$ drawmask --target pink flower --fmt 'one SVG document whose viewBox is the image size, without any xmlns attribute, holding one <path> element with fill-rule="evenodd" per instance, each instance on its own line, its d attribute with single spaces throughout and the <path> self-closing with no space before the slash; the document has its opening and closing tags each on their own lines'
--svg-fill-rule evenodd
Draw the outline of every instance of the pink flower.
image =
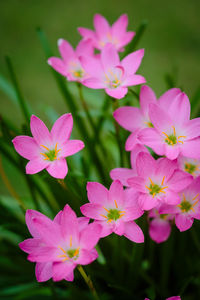
<svg viewBox="0 0 200 300">
<path fill-rule="evenodd" d="M 151 239 L 157 243 L 161 243 L 165 241 L 169 238 L 171 231 L 171 222 L 170 222 L 174 217 L 173 215 L 165 214 L 160 214 L 159 211 L 160 210 L 154 209 L 150 211 L 148 217 L 149 215 L 150 220 L 149 225 L 149 234 L 151 238 Z"/>
<path fill-rule="evenodd" d="M 99 14 L 94 15 L 94 23 L 95 31 L 93 31 L 89 29 L 80 27 L 78 30 L 81 35 L 84 39 L 86 39 L 90 38 L 92 41 L 94 46 L 98 49 L 103 49 L 106 44 L 109 43 L 113 44 L 117 51 L 123 51 L 123 47 L 129 43 L 131 41 L 135 34 L 134 32 L 127 32 L 126 30 L 128 23 L 128 18 L 126 14 L 120 16 L 118 20 L 111 26 L 110 26 L 105 18 Z"/>
<path fill-rule="evenodd" d="M 200 197 L 200 177 L 194 179 L 190 185 L 182 191 L 181 191 L 179 195 L 181 199 L 181 201 L 179 205 L 173 206 L 169 205 L 162 208 L 162 213 L 167 213 L 174 214 L 175 216 L 175 223 L 179 230 L 182 231 L 188 230 L 192 226 L 194 219 L 196 219 L 200 220 L 200 201 L 199 203 Z"/>
<path fill-rule="evenodd" d="M 131 133 L 126 142 L 125 149 L 127 151 L 131 151 L 136 143 L 142 143 L 138 139 L 138 135 L 143 129 L 148 128 L 153 128 L 154 126 L 152 123 L 150 118 L 149 107 L 150 104 L 157 104 L 161 107 L 166 110 L 171 103 L 181 91 L 175 88 L 171 89 L 166 92 L 157 100 L 155 95 L 153 91 L 150 87 L 146 86 L 142 86 L 140 93 L 140 108 L 128 106 L 121 107 L 116 110 L 113 114 L 115 119 L 122 127 L 131 132 Z"/>
<path fill-rule="evenodd" d="M 181 156 L 179 156 L 178 159 L 178 164 L 180 169 L 190 174 L 194 177 L 196 177 L 200 175 L 200 159 L 193 159 Z"/>
<path fill-rule="evenodd" d="M 185 93 L 179 93 L 175 99 L 169 104 L 167 108 L 163 109 L 158 105 L 154 104 L 150 104 L 149 108 L 149 112 L 150 118 L 154 128 L 147 128 L 139 133 L 139 139 L 143 144 L 148 146 L 152 148 L 158 155 L 163 155 L 167 156 L 170 160 L 176 159 L 180 155 L 196 159 L 200 159 L 200 118 L 190 120 L 190 103 L 188 98 Z"/>
<path fill-rule="evenodd" d="M 88 76 L 85 71 L 79 59 L 79 57 L 83 55 L 87 55 L 92 56 L 93 54 L 93 48 L 92 44 L 90 40 L 81 41 L 78 45 L 75 50 L 72 47 L 68 42 L 62 39 L 59 39 L 58 42 L 59 51 L 61 55 L 62 59 L 55 57 L 50 57 L 48 60 L 48 64 L 53 68 L 59 73 L 66 77 L 70 81 L 76 81 L 81 82 L 87 78 L 88 78 Z"/>
<path fill-rule="evenodd" d="M 149 210 L 156 207 L 161 203 L 174 204 L 179 204 L 180 200 L 178 193 L 179 192 L 189 185 L 192 180 L 192 176 L 184 172 L 177 169 L 177 165 L 175 161 L 171 161 L 166 158 L 162 158 L 155 160 L 149 153 L 140 152 L 137 157 L 136 162 L 137 176 L 132 178 L 128 179 L 128 184 L 140 193 L 138 201 L 139 204 L 143 210 Z"/>
<path fill-rule="evenodd" d="M 97 252 L 94 248 L 99 239 L 99 235 L 101 230 L 101 226 L 97 224 L 89 224 L 88 226 L 89 219 L 85 218 L 77 218 L 73 210 L 67 204 L 62 211 L 59 212 L 53 221 L 39 212 L 32 210 L 27 210 L 26 215 L 26 223 L 30 232 L 33 237 L 26 240 L 19 244 L 20 248 L 25 252 L 28 253 L 28 260 L 32 262 L 36 262 L 36 277 L 39 282 L 46 281 L 51 278 L 55 281 L 59 281 L 64 279 L 69 281 L 73 281 L 74 277 L 73 271 L 77 265 L 86 265 L 95 260 L 98 256 Z"/>
<path fill-rule="evenodd" d="M 82 56 L 80 59 L 83 66 L 86 71 L 90 76 L 90 78 L 83 81 L 84 85 L 90 88 L 97 89 L 105 89 L 107 94 L 114 98 L 121 99 L 126 95 L 128 91 L 127 87 L 144 83 L 145 81 L 144 77 L 135 74 L 141 63 L 144 53 L 143 49 L 136 51 L 132 53 L 127 56 L 120 62 L 119 56 L 115 47 L 111 44 L 107 44 L 103 49 L 100 55 L 99 59 L 93 57 L 87 56 Z"/>
<path fill-rule="evenodd" d="M 139 207 L 137 201 L 137 194 L 131 189 L 123 190 L 123 186 L 120 182 L 116 180 L 111 185 L 109 191 L 102 185 L 96 182 L 89 182 L 87 185 L 88 200 L 91 202 L 80 207 L 82 213 L 86 216 L 95 220 L 93 224 L 99 224 L 102 226 L 101 237 L 105 237 L 113 232 L 120 236 L 123 235 L 132 241 L 139 243 L 144 242 L 144 236 L 142 231 L 138 225 L 133 221 L 141 216 L 143 212 Z"/>
<path fill-rule="evenodd" d="M 65 157 L 72 155 L 80 151 L 84 147 L 84 143 L 79 140 L 69 140 L 71 133 L 73 125 L 73 120 L 71 114 L 64 114 L 55 122 L 50 132 L 42 121 L 36 116 L 32 115 L 30 124 L 31 130 L 33 137 L 25 136 L 18 136 L 13 139 L 13 143 L 16 151 L 23 157 L 30 160 L 26 166 L 26 174 L 34 174 L 39 172 L 45 168 L 51 176 L 62 179 L 67 175 L 68 169 Z"/>
<path fill-rule="evenodd" d="M 127 168 L 116 168 L 110 171 L 110 176 L 112 180 L 119 180 L 123 185 L 128 187 L 129 186 L 127 180 L 132 177 L 135 176 L 137 176 L 136 165 L 136 160 L 137 156 L 140 152 L 144 152 L 149 153 L 147 149 L 143 145 L 139 144 L 137 144 L 131 152 L 131 158 L 130 156 L 131 164 L 131 169 Z"/>
<path fill-rule="evenodd" d="M 166 300 L 181 300 L 181 297 L 179 296 L 173 296 L 169 298 L 166 298 Z M 151 300 L 149 298 L 145 298 L 144 300 Z"/>
</svg>

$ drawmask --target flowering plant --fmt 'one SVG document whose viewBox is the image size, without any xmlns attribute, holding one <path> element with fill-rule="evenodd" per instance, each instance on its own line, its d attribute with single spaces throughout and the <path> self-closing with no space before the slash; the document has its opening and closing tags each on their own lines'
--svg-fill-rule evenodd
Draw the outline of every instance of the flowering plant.
<svg viewBox="0 0 200 300">
<path fill-rule="evenodd" d="M 200 154 L 200 118 L 190 119 L 190 100 L 181 89 L 172 87 L 157 99 L 152 89 L 147 85 L 142 85 L 139 92 L 130 87 L 146 83 L 146 79 L 141 75 L 136 73 L 142 62 L 144 54 L 144 49 L 132 50 L 124 54 L 126 45 L 134 38 L 135 32 L 127 31 L 128 19 L 127 15 L 122 15 L 111 27 L 103 16 L 96 14 L 94 18 L 95 31 L 81 27 L 77 30 L 83 38 L 74 50 L 68 41 L 59 38 L 58 45 L 61 58 L 49 55 L 47 50 L 48 63 L 65 97 L 69 113 L 65 113 L 56 120 L 50 132 L 40 118 L 31 115 L 21 94 L 11 62 L 7 60 L 19 103 L 25 118 L 24 131 L 13 130 L 12 122 L 2 119 L 2 153 L 25 176 L 32 199 L 24 199 L 15 192 L 0 163 L 0 174 L 13 199 L 17 202 L 18 218 L 23 219 L 24 212 L 27 227 L 32 237 L 19 242 L 19 247 L 28 254 L 27 260 L 36 263 L 35 274 L 38 282 L 53 281 L 76 281 L 79 275 L 73 272 L 78 269 L 95 299 L 111 299 L 113 293 L 115 299 L 116 289 L 125 292 L 130 300 L 136 286 L 136 276 L 143 276 L 149 288 L 145 290 L 148 296 L 155 300 L 155 292 L 161 297 L 169 296 L 169 292 L 166 287 L 166 278 L 162 274 L 162 284 L 163 290 L 158 292 L 156 284 L 149 275 L 151 264 L 151 259 L 142 259 L 141 249 L 148 246 L 153 256 L 152 247 L 157 247 L 154 243 L 162 243 L 172 238 L 175 225 L 182 232 L 191 228 L 195 219 L 200 221 L 200 174 L 199 170 Z M 85 94 L 100 89 L 105 90 L 105 101 L 100 115 L 94 116 L 85 100 Z M 80 100 L 84 109 L 83 118 L 78 112 L 76 98 L 67 85 L 67 81 L 76 83 Z M 98 296 L 99 283 L 93 281 L 88 273 L 94 275 L 97 269 L 96 279 L 108 284 L 105 296 Z M 122 285 L 114 283 L 120 272 L 129 277 Z M 39 31 L 39 36 L 46 50 L 48 45 L 43 32 Z M 130 92 L 139 100 L 136 108 L 130 100 Z M 103 129 L 103 124 L 107 117 L 112 131 Z M 89 266 L 86 273 L 83 267 L 92 263 L 94 268 Z M 139 292 L 136 297 L 144 298 L 145 293 Z M 73 120 L 79 132 L 73 131 Z M 24 161 L 20 156 L 29 160 L 25 168 Z M 179 295 L 167 299 L 180 299 Z M 184 293 L 176 287 L 173 291 Z M 171 244 L 171 253 L 176 250 Z M 7 140 L 11 150 L 7 151 Z M 76 293 L 72 291 L 72 297 L 77 297 Z M 126 130 L 131 132 L 127 139 Z M 53 293 L 58 293 L 53 286 Z M 14 148 L 19 155 L 14 154 Z M 168 269 L 164 264 L 166 274 Z M 193 236 L 197 245 L 198 240 Z M 137 273 L 132 272 L 136 267 Z M 131 169 L 129 164 L 129 151 Z"/>
</svg>

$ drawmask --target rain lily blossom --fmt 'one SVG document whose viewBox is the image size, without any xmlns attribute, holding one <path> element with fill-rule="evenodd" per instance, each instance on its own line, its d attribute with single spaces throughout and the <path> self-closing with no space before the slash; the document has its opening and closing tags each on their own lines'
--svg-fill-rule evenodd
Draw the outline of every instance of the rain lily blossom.
<svg viewBox="0 0 200 300">
<path fill-rule="evenodd" d="M 173 296 L 171 297 L 165 299 L 167 300 L 181 300 L 181 297 L 179 296 Z M 145 298 L 144 300 L 151 300 L 149 298 Z"/>
<path fill-rule="evenodd" d="M 140 144 L 136 144 L 136 145 L 132 151 L 131 152 L 130 160 L 131 164 L 131 168 L 116 168 L 110 171 L 110 176 L 112 180 L 118 180 L 125 186 L 129 187 L 127 180 L 130 178 L 134 177 L 132 176 L 137 176 L 136 165 L 136 160 L 137 156 L 140 152 L 144 152 L 149 153 L 149 152 L 147 149 L 147 148 Z"/>
<path fill-rule="evenodd" d="M 113 116 L 118 123 L 125 129 L 131 132 L 131 133 L 126 142 L 125 147 L 125 151 L 132 151 L 134 147 L 137 143 L 142 143 L 138 139 L 138 135 L 143 129 L 148 128 L 153 128 L 154 126 L 151 121 L 149 111 L 149 104 L 155 104 L 159 105 L 162 109 L 167 109 L 170 104 L 175 99 L 177 95 L 181 93 L 180 89 L 173 88 L 164 93 L 157 101 L 155 94 L 151 88 L 147 86 L 142 86 L 139 97 L 140 101 L 140 108 L 130 106 L 126 106 L 118 108 L 113 114 Z"/>
<path fill-rule="evenodd" d="M 143 212 L 139 207 L 137 201 L 137 194 L 131 189 L 124 190 L 122 184 L 117 180 L 111 184 L 109 191 L 100 183 L 94 182 L 88 182 L 87 187 L 88 198 L 90 202 L 80 207 L 80 209 L 83 215 L 90 218 L 95 219 L 94 224 L 100 224 L 102 228 L 101 237 L 107 236 L 113 232 L 121 236 L 123 235 L 132 241 L 139 243 L 144 242 L 144 236 L 142 231 L 138 225 L 133 221 L 141 216 Z"/>
<path fill-rule="evenodd" d="M 88 56 L 84 56 L 80 57 L 81 62 L 83 67 L 90 77 L 82 82 L 86 86 L 90 88 L 97 89 L 105 89 L 106 93 L 112 97 L 117 99 L 121 99 L 126 95 L 128 91 L 127 87 L 140 84 L 145 83 L 145 78 L 140 75 L 136 75 L 135 73 L 139 67 L 144 54 L 144 50 L 142 49 L 136 51 L 126 56 L 120 63 L 120 59 L 116 49 L 112 44 L 107 44 L 103 49 L 100 55 L 99 59 L 92 57 Z"/>
<path fill-rule="evenodd" d="M 152 240 L 156 242 L 157 243 L 161 243 L 165 241 L 169 238 L 171 231 L 171 221 L 174 217 L 173 215 L 167 214 L 160 214 L 158 209 L 153 209 L 149 212 L 148 216 L 150 220 L 149 223 L 149 234 Z"/>
<path fill-rule="evenodd" d="M 187 157 L 179 156 L 178 159 L 178 164 L 180 169 L 190 174 L 194 177 L 196 177 L 200 175 L 200 159 L 192 159 Z"/>
<path fill-rule="evenodd" d="M 177 169 L 177 165 L 176 161 L 171 161 L 166 158 L 162 158 L 155 160 L 149 153 L 140 152 L 137 157 L 136 161 L 136 165 L 137 175 L 132 178 L 128 179 L 128 184 L 141 194 L 137 200 L 142 210 L 149 210 L 157 207 L 162 203 L 166 203 L 171 205 L 180 204 L 180 197 L 178 193 L 190 184 L 192 180 L 192 176 L 191 175 Z"/>
<path fill-rule="evenodd" d="M 117 21 L 111 26 L 110 26 L 108 22 L 102 15 L 98 14 L 97 13 L 94 17 L 94 23 L 95 31 L 85 28 L 80 27 L 78 30 L 81 35 L 84 39 L 91 39 L 95 48 L 102 50 L 108 42 L 109 43 L 113 44 L 117 51 L 123 51 L 123 47 L 129 43 L 131 41 L 135 34 L 135 32 L 127 32 L 126 30 L 128 23 L 128 16 L 125 14 L 121 15 Z"/>
<path fill-rule="evenodd" d="M 189 229 L 192 225 L 195 218 L 196 219 L 200 220 L 200 177 L 198 177 L 193 180 L 191 184 L 179 194 L 181 199 L 181 203 L 175 206 L 167 205 L 169 206 L 163 206 L 162 211 L 162 213 L 167 213 L 174 214 L 175 216 L 175 223 L 177 227 L 180 231 L 184 231 Z"/>
<path fill-rule="evenodd" d="M 84 143 L 79 140 L 69 140 L 73 126 L 73 122 L 72 115 L 69 113 L 61 116 L 54 124 L 50 133 L 44 122 L 37 117 L 33 115 L 31 117 L 30 126 L 33 137 L 25 136 L 18 136 L 13 139 L 13 143 L 16 151 L 23 157 L 29 160 L 26 166 L 26 174 L 34 174 L 39 172 L 45 168 L 52 177 L 63 179 L 67 175 L 68 169 L 67 164 L 65 158 L 78 152 L 84 147 Z"/>
<path fill-rule="evenodd" d="M 92 56 L 93 54 L 93 47 L 90 40 L 88 40 L 80 41 L 75 50 L 72 47 L 69 43 L 63 39 L 59 39 L 58 42 L 58 46 L 60 54 L 62 58 L 52 57 L 51 56 L 48 60 L 48 64 L 59 73 L 67 78 L 67 80 L 81 82 L 87 78 L 88 78 L 88 74 L 85 71 L 79 59 L 79 57 L 83 55 L 87 55 Z"/>
<path fill-rule="evenodd" d="M 149 109 L 149 114 L 152 125 L 153 123 L 153 128 L 147 128 L 140 133 L 138 138 L 142 144 L 150 147 L 159 155 L 164 155 L 168 158 L 172 160 L 176 159 L 180 155 L 196 159 L 200 159 L 200 118 L 190 120 L 190 103 L 188 98 L 185 93 L 180 93 L 169 105 L 167 109 L 163 109 L 158 105 L 154 104 L 150 104 Z"/>
<path fill-rule="evenodd" d="M 26 215 L 26 223 L 30 232 L 33 237 L 21 242 L 19 245 L 22 250 L 28 254 L 28 260 L 32 262 L 36 262 L 36 277 L 39 282 L 46 281 L 51 278 L 55 281 L 59 281 L 64 279 L 73 282 L 74 276 L 73 272 L 77 265 L 86 265 L 91 263 L 98 257 L 98 253 L 94 248 L 98 241 L 100 236 L 101 226 L 97 224 L 89 224 L 88 226 L 89 219 L 85 218 L 77 218 L 73 210 L 67 204 L 62 211 L 58 213 L 58 214 L 53 221 L 44 215 L 34 210 L 27 210 Z"/>
</svg>

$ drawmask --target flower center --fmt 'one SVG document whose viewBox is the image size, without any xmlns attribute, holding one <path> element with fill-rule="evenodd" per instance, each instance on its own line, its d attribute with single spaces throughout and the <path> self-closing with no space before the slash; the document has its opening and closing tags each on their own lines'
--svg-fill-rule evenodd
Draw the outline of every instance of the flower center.
<svg viewBox="0 0 200 300">
<path fill-rule="evenodd" d="M 105 76 L 106 80 L 105 82 L 108 86 L 108 88 L 114 89 L 120 86 L 121 84 L 122 69 L 121 71 L 119 67 L 116 72 L 113 72 L 113 71 L 109 69 L 107 74 L 106 72 L 105 74 Z"/>
<path fill-rule="evenodd" d="M 185 163 L 184 168 L 185 166 L 185 171 L 193 175 L 195 171 L 199 170 L 198 169 L 198 167 L 199 166 L 195 165 L 189 163 Z"/>
<path fill-rule="evenodd" d="M 150 122 L 143 122 L 148 126 L 146 127 L 153 128 L 154 128 L 153 124 L 149 121 Z"/>
<path fill-rule="evenodd" d="M 194 198 L 193 198 L 191 202 L 186 200 L 185 194 L 183 192 L 183 198 L 182 202 L 178 205 L 177 205 L 181 210 L 183 212 L 189 212 L 191 209 L 194 213 L 195 212 L 194 208 L 197 204 L 199 201 L 199 199 L 197 199 L 199 195 L 198 193 Z M 195 201 L 193 204 L 192 201 Z"/>
<path fill-rule="evenodd" d="M 114 200 L 115 203 L 115 207 L 117 208 L 108 209 L 104 207 L 103 208 L 107 213 L 107 215 L 103 215 L 101 214 L 102 217 L 106 218 L 108 223 L 113 222 L 111 221 L 116 221 L 125 215 L 125 211 L 120 211 L 118 208 L 118 206 L 116 200 Z"/>
<path fill-rule="evenodd" d="M 160 215 L 160 219 L 165 220 L 167 219 L 168 214 L 160 214 L 159 217 Z"/>
<path fill-rule="evenodd" d="M 46 160 L 53 161 L 57 159 L 57 156 L 58 152 L 62 149 L 57 149 L 57 142 L 54 149 L 50 149 L 47 147 L 43 145 L 39 145 L 48 151 L 44 153 L 43 152 L 39 153 L 44 156 L 44 160 Z"/>
<path fill-rule="evenodd" d="M 74 71 L 73 72 L 74 77 L 81 78 L 84 76 L 84 72 L 83 69 L 79 69 Z"/>
<path fill-rule="evenodd" d="M 59 258 L 63 258 L 62 262 L 64 262 L 70 259 L 76 260 L 77 259 L 79 255 L 79 251 L 80 247 L 76 248 L 77 249 L 73 249 L 71 248 L 72 246 L 72 236 L 70 236 L 70 245 L 70 249 L 69 249 L 65 251 L 62 247 L 58 246 L 58 248 L 65 254 L 58 255 Z"/>
<path fill-rule="evenodd" d="M 167 193 L 163 190 L 169 187 L 168 186 L 164 187 L 163 186 L 165 178 L 165 176 L 164 176 L 161 183 L 161 186 L 157 184 L 154 183 L 151 179 L 150 177 L 149 179 L 150 181 L 150 185 L 149 186 L 145 185 L 145 187 L 149 190 L 149 194 L 153 196 L 154 199 L 154 196 L 160 193 L 165 193 L 163 194 Z"/>
<path fill-rule="evenodd" d="M 182 138 L 186 138 L 186 136 L 179 136 L 177 137 L 175 128 L 176 127 L 172 126 L 173 129 L 173 133 L 169 135 L 164 132 L 161 132 L 165 135 L 166 139 L 165 137 L 165 142 L 169 145 L 173 146 L 177 144 L 183 144 L 183 141 L 179 140 Z"/>
</svg>

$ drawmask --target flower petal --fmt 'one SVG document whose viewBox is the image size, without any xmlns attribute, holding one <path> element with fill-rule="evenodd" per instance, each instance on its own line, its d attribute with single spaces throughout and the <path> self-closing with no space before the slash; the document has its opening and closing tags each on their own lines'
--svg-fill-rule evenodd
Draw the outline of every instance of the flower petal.
<svg viewBox="0 0 200 300">
<path fill-rule="evenodd" d="M 52 268 L 53 277 L 53 281 L 60 281 L 64 279 L 65 279 L 66 276 L 70 275 L 73 271 L 75 267 L 76 266 L 72 263 L 64 262 L 54 262 Z"/>
<path fill-rule="evenodd" d="M 108 95 L 112 97 L 117 99 L 121 99 L 125 97 L 124 96 L 127 94 L 128 90 L 126 87 L 122 87 L 120 86 L 114 89 L 112 89 L 106 88 L 105 90 Z"/>
<path fill-rule="evenodd" d="M 171 104 L 169 107 L 168 112 L 171 117 L 176 123 L 181 124 L 185 123 L 185 122 L 189 121 L 190 117 L 190 102 L 186 94 L 181 92 Z"/>
<path fill-rule="evenodd" d="M 106 46 L 102 49 L 101 56 L 101 61 L 105 72 L 110 69 L 119 65 L 120 65 L 120 61 L 118 53 L 114 45 L 109 43 L 105 45 Z"/>
<path fill-rule="evenodd" d="M 12 141 L 16 151 L 23 157 L 30 160 L 33 159 L 37 157 L 39 153 L 39 149 L 38 145 L 34 139 L 34 138 L 27 136 L 16 136 Z"/>
<path fill-rule="evenodd" d="M 83 142 L 79 140 L 70 140 L 68 141 L 64 144 L 62 148 L 61 155 L 63 157 L 67 157 L 72 155 L 82 150 L 84 147 L 85 146 Z"/>
<path fill-rule="evenodd" d="M 78 242 L 79 231 L 78 224 L 78 219 L 75 213 L 71 208 L 69 205 L 65 205 L 65 206 L 62 213 L 60 222 L 61 228 L 61 232 L 64 239 L 65 240 L 69 240 L 70 235 L 72 238 L 72 246 L 73 244 Z"/>
<path fill-rule="evenodd" d="M 108 205 L 110 204 L 116 206 L 123 206 L 124 202 L 124 191 L 122 183 L 118 180 L 114 180 L 116 181 L 113 181 L 110 187 L 109 192 L 109 200 L 108 198 L 109 203 Z"/>
<path fill-rule="evenodd" d="M 137 128 L 142 126 L 142 116 L 139 108 L 128 106 L 123 106 L 125 107 L 121 107 L 114 111 L 113 116 L 115 119 L 120 125 L 121 126 L 127 130 L 131 131 L 132 132 Z"/>
<path fill-rule="evenodd" d="M 88 182 L 87 185 L 86 190 L 87 188 L 87 195 L 90 202 L 94 204 L 98 204 L 103 205 L 107 204 L 108 200 L 108 190 L 101 184 L 97 182 Z"/>
<path fill-rule="evenodd" d="M 52 136 L 53 142 L 65 143 L 69 138 L 70 137 L 73 126 L 73 119 L 71 114 L 69 113 L 61 116 L 61 117 L 57 119 L 53 126 L 51 130 L 51 134 Z"/>
<path fill-rule="evenodd" d="M 96 33 L 99 38 L 103 38 L 110 30 L 110 27 L 107 21 L 103 16 L 99 14 L 95 14 L 94 19 L 94 25 L 96 32 Z"/>
<path fill-rule="evenodd" d="M 133 221 L 129 222 L 126 222 L 125 225 L 124 232 L 124 236 L 126 237 L 132 241 L 138 243 L 143 243 L 144 241 L 144 236 L 142 231 L 140 227 Z"/>
<path fill-rule="evenodd" d="M 144 49 L 141 49 L 136 51 L 132 53 L 131 53 L 124 58 L 121 63 L 121 64 L 124 68 L 127 75 L 131 75 L 135 73 L 139 67 L 141 63 L 142 59 L 144 55 Z"/>
<path fill-rule="evenodd" d="M 161 132 L 165 132 L 172 128 L 173 124 L 172 120 L 165 110 L 161 109 L 158 105 L 151 103 L 149 106 L 149 113 L 150 119 L 152 123 L 158 132 L 163 133 Z"/>
<path fill-rule="evenodd" d="M 67 68 L 65 64 L 60 58 L 54 57 L 50 57 L 48 60 L 48 64 L 59 73 L 64 76 L 66 77 L 68 74 Z"/>
<path fill-rule="evenodd" d="M 43 263 L 39 262 L 41 263 L 36 263 L 35 272 L 36 278 L 38 282 L 44 282 L 49 280 L 52 276 L 52 262 L 47 262 Z"/>
<path fill-rule="evenodd" d="M 170 89 L 166 92 L 158 99 L 158 103 L 161 108 L 163 109 L 167 109 L 175 99 L 181 92 L 181 90 L 177 88 L 174 88 Z"/>
<path fill-rule="evenodd" d="M 146 128 L 142 130 L 138 133 L 138 140 L 143 144 L 147 146 L 152 148 L 158 155 L 164 155 L 165 153 L 164 143 L 162 142 L 160 134 L 153 128 Z"/>
<path fill-rule="evenodd" d="M 90 250 L 95 247 L 99 240 L 101 231 L 101 227 L 100 225 L 95 223 L 91 223 L 85 229 L 84 228 L 80 234 L 80 242 L 81 248 L 85 249 Z"/>
<path fill-rule="evenodd" d="M 32 134 L 34 138 L 39 145 L 43 144 L 43 145 L 47 143 L 47 144 L 51 141 L 51 137 L 48 129 L 42 120 L 41 120 L 37 117 L 33 115 L 31 117 L 30 126 Z"/>
<path fill-rule="evenodd" d="M 197 138 L 192 140 L 186 141 L 182 144 L 184 145 L 181 145 L 181 151 L 182 155 L 190 158 L 200 159 L 200 138 Z"/>
<path fill-rule="evenodd" d="M 65 63 L 72 59 L 74 59 L 76 56 L 73 48 L 69 42 L 63 39 L 59 39 L 58 42 L 59 51 L 62 57 L 65 62 Z"/>
<path fill-rule="evenodd" d="M 80 209 L 83 215 L 89 218 L 91 218 L 95 220 L 106 220 L 106 217 L 107 213 L 103 208 L 103 206 L 99 204 L 87 203 L 80 207 Z M 105 217 L 102 216 L 106 215 L 105 216 Z"/>
<path fill-rule="evenodd" d="M 136 166 L 137 174 L 141 177 L 146 178 L 152 175 L 152 174 L 156 168 L 156 162 L 154 158 L 148 153 L 142 152 L 140 152 L 137 156 L 136 162 Z"/>
<path fill-rule="evenodd" d="M 80 265 L 86 265 L 91 263 L 95 260 L 96 260 L 98 256 L 98 252 L 94 249 L 89 251 L 85 249 L 81 250 L 81 252 L 80 256 L 77 260 L 76 263 Z M 98 226 L 100 226 L 99 224 Z"/>
<path fill-rule="evenodd" d="M 123 168 L 116 168 L 110 171 L 110 176 L 112 180 L 119 180 L 124 186 L 128 186 L 127 181 L 130 178 L 135 176 L 136 175 L 136 171 L 132 170 L 133 169 Z"/>
<path fill-rule="evenodd" d="M 178 228 L 181 232 L 184 231 L 188 230 L 192 226 L 194 219 L 189 217 L 189 216 L 183 214 L 179 214 L 175 216 L 175 223 Z"/>
<path fill-rule="evenodd" d="M 124 79 L 121 86 L 132 86 L 142 84 L 146 82 L 146 80 L 143 76 L 139 75 L 132 74 L 134 75 L 130 75 Z"/>
<path fill-rule="evenodd" d="M 56 160 L 52 162 L 51 163 L 47 168 L 48 173 L 53 177 L 55 178 L 64 179 L 67 174 L 68 170 L 68 168 L 67 163 L 65 158 L 61 158 Z"/>
<path fill-rule="evenodd" d="M 156 242 L 157 243 L 161 243 L 167 240 L 168 239 L 171 232 L 171 226 L 169 222 L 161 219 L 156 218 L 151 221 L 150 222 L 149 230 L 149 234 L 152 240 Z"/>
<path fill-rule="evenodd" d="M 175 192 L 179 192 L 185 188 L 192 182 L 193 178 L 191 175 L 184 172 L 180 170 L 176 170 L 173 175 L 169 180 L 167 184 L 168 184 L 169 188 Z"/>
<path fill-rule="evenodd" d="M 146 115 L 146 118 L 149 114 L 149 104 L 152 103 L 156 104 L 157 103 L 156 96 L 152 89 L 149 87 L 144 85 L 144 86 L 141 87 L 140 96 L 140 103 L 141 109 L 145 117 Z"/>
<path fill-rule="evenodd" d="M 33 174 L 37 173 L 41 171 L 49 166 L 49 162 L 48 160 L 44 160 L 43 158 L 38 157 L 38 158 L 31 160 L 27 163 L 26 168 L 26 174 Z"/>
</svg>

